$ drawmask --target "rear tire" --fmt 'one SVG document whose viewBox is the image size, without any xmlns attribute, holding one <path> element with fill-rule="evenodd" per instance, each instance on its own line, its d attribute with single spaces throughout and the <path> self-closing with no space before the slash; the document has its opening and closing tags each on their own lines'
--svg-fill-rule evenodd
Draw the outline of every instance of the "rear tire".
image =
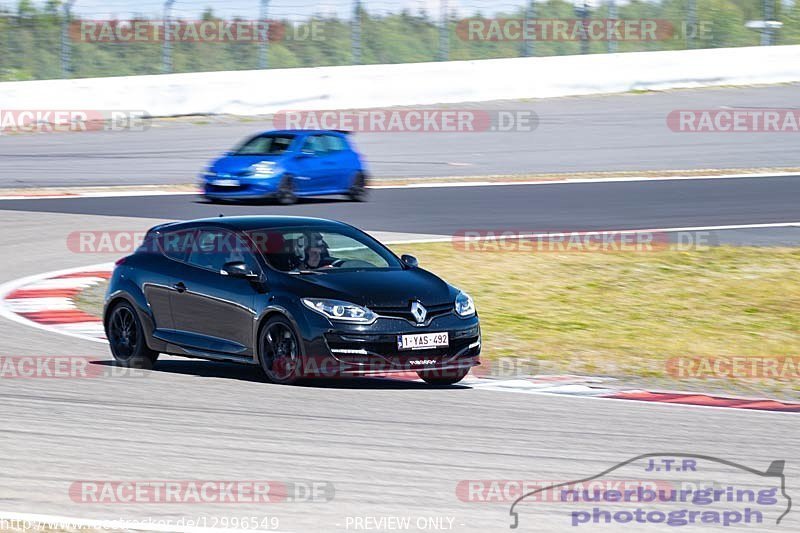
<svg viewBox="0 0 800 533">
<path fill-rule="evenodd" d="M 294 182 L 291 176 L 286 176 L 282 181 L 277 192 L 276 197 L 278 204 L 283 205 L 292 205 L 297 202 L 297 198 L 294 186 Z"/>
<path fill-rule="evenodd" d="M 274 316 L 266 321 L 259 332 L 258 341 L 258 356 L 261 367 L 269 382 L 277 384 L 289 385 L 294 384 L 302 374 L 301 352 L 301 346 L 299 338 L 292 325 L 287 319 L 281 316 Z"/>
<path fill-rule="evenodd" d="M 138 315 L 132 305 L 126 302 L 121 302 L 114 307 L 110 313 L 107 325 L 107 334 L 112 354 L 116 362 L 121 366 L 129 368 L 146 369 L 152 369 L 160 354 L 152 350 L 147 346 L 143 328 Z"/>
<path fill-rule="evenodd" d="M 358 173 L 355 178 L 348 194 L 349 200 L 356 202 L 364 202 L 368 199 L 367 180 L 363 173 Z"/>
<path fill-rule="evenodd" d="M 465 369 L 448 370 L 418 371 L 417 373 L 419 377 L 427 383 L 434 385 L 453 385 L 463 380 L 469 373 L 471 369 L 469 368 L 463 368 Z"/>
</svg>

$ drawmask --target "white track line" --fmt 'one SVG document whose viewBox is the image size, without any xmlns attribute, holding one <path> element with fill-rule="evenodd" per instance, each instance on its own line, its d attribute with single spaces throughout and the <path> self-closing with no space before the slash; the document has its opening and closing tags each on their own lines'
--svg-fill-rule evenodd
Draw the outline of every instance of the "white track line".
<svg viewBox="0 0 800 533">
<path fill-rule="evenodd" d="M 254 533 L 262 533 L 268 530 L 252 529 L 230 529 L 173 525 L 167 525 L 159 522 L 168 522 L 177 523 L 180 519 L 152 517 L 150 522 L 146 520 L 134 520 L 112 519 L 101 520 L 85 519 L 46 515 L 0 511 L 0 526 L 4 521 L 8 521 L 10 526 L 15 527 L 27 523 L 32 526 L 31 531 L 45 530 L 45 526 L 50 528 L 55 527 L 66 529 L 93 529 L 105 531 L 136 531 L 178 533 L 239 533 L 243 531 L 248 531 Z M 272 533 L 280 533 L 275 530 L 269 530 Z"/>
<path fill-rule="evenodd" d="M 761 178 L 797 177 L 799 173 L 757 173 L 754 174 L 696 175 L 680 176 L 656 176 L 652 177 L 642 176 L 595 178 L 575 178 L 544 180 L 494 182 L 490 181 L 456 182 L 441 181 L 437 182 L 435 177 L 430 182 L 406 184 L 371 186 L 367 188 L 376 190 L 385 189 L 449 188 L 484 187 L 525 185 L 564 185 L 598 183 L 666 181 L 707 180 Z M 62 199 L 136 197 L 161 196 L 200 195 L 200 191 L 175 191 L 132 190 L 128 191 L 109 191 L 87 192 L 68 194 L 54 194 L 8 195 L 4 196 L 0 195 L 0 201 L 7 200 Z"/>
<path fill-rule="evenodd" d="M 137 190 L 131 190 L 129 191 L 85 192 L 69 194 L 58 194 L 4 195 L 0 195 L 0 201 L 5 200 L 25 200 L 48 199 L 70 199 L 93 198 L 139 197 L 165 196 L 186 195 L 199 195 L 197 191 L 190 192 L 184 191 L 159 191 Z"/>
<path fill-rule="evenodd" d="M 744 174 L 669 176 L 655 176 L 651 177 L 641 176 L 594 178 L 571 178 L 546 180 L 514 181 L 494 182 L 490 181 L 460 182 L 436 182 L 434 177 L 431 182 L 402 185 L 392 185 L 370 186 L 369 189 L 435 188 L 452 188 L 523 185 L 546 185 L 569 184 L 604 183 L 652 181 L 675 181 L 698 180 L 728 179 L 765 178 L 775 178 L 800 176 L 796 171 L 786 173 L 766 173 Z"/>
<path fill-rule="evenodd" d="M 500 229 L 493 236 L 481 236 L 474 239 L 479 241 L 506 240 L 564 237 L 593 235 L 616 234 L 663 233 L 670 233 L 700 231 L 717 231 L 773 228 L 800 227 L 800 221 L 792 222 L 707 226 L 637 229 L 624 229 L 614 230 L 608 229 L 588 231 L 531 233 L 518 233 L 505 236 Z M 433 237 L 420 239 L 402 240 L 394 241 L 387 244 L 413 244 L 447 242 L 468 242 L 472 240 L 461 236 L 450 235 L 452 236 Z"/>
</svg>

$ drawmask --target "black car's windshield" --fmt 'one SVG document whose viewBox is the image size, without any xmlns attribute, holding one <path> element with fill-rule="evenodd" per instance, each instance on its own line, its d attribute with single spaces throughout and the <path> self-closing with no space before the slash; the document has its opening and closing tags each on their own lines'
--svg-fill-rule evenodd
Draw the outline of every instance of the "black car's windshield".
<svg viewBox="0 0 800 533">
<path fill-rule="evenodd" d="M 290 147 L 295 138 L 295 135 L 285 134 L 265 134 L 249 139 L 242 144 L 234 151 L 234 155 L 240 156 L 253 155 L 280 155 L 286 152 Z"/>
<path fill-rule="evenodd" d="M 395 256 L 368 236 L 357 231 L 337 228 L 298 227 L 256 230 L 248 232 L 255 246 L 273 268 L 284 272 L 296 274 L 320 274 L 344 270 L 366 270 L 401 269 L 402 265 Z"/>
</svg>

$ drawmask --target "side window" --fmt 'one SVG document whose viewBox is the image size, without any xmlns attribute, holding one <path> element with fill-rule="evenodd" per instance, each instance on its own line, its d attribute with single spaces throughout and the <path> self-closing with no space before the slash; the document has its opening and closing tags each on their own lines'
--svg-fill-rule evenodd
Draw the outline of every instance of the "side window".
<svg viewBox="0 0 800 533">
<path fill-rule="evenodd" d="M 169 258 L 178 261 L 184 262 L 193 246 L 197 232 L 193 229 L 183 230 L 167 232 L 159 237 L 159 245 L 162 253 Z"/>
<path fill-rule="evenodd" d="M 303 146 L 302 151 L 305 152 L 312 152 L 316 155 L 324 155 L 327 150 L 326 144 L 322 136 L 316 135 L 307 138 Z"/>
<path fill-rule="evenodd" d="M 328 151 L 331 152 L 338 152 L 347 151 L 348 149 L 347 143 L 341 137 L 333 135 L 325 135 L 325 139 Z"/>
<path fill-rule="evenodd" d="M 240 261 L 245 262 L 251 271 L 258 272 L 259 268 L 257 262 L 249 249 L 234 233 L 221 229 L 200 229 L 197 234 L 188 256 L 187 262 L 194 266 L 214 271 L 218 273 L 226 263 Z"/>
</svg>

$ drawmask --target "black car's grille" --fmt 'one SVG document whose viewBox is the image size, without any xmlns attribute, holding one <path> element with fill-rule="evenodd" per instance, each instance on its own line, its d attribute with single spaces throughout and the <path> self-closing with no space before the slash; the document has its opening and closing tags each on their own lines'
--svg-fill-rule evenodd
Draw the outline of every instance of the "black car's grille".
<svg viewBox="0 0 800 533">
<path fill-rule="evenodd" d="M 410 305 L 405 307 L 378 307 L 370 306 L 370 310 L 379 315 L 386 317 L 398 318 L 406 320 L 412 323 L 416 323 L 416 317 L 411 313 Z M 426 306 L 427 313 L 426 322 L 439 317 L 444 316 L 453 311 L 453 304 L 441 304 L 443 305 Z"/>
<path fill-rule="evenodd" d="M 342 362 L 363 366 L 382 365 L 387 368 L 408 368 L 411 360 L 433 360 L 439 363 L 449 362 L 462 357 L 466 358 L 476 356 L 479 348 L 474 345 L 479 339 L 478 327 L 463 330 L 450 332 L 450 346 L 446 348 L 440 348 L 421 350 L 399 350 L 397 343 L 398 336 L 394 334 L 326 334 L 326 342 L 333 355 Z"/>
</svg>

